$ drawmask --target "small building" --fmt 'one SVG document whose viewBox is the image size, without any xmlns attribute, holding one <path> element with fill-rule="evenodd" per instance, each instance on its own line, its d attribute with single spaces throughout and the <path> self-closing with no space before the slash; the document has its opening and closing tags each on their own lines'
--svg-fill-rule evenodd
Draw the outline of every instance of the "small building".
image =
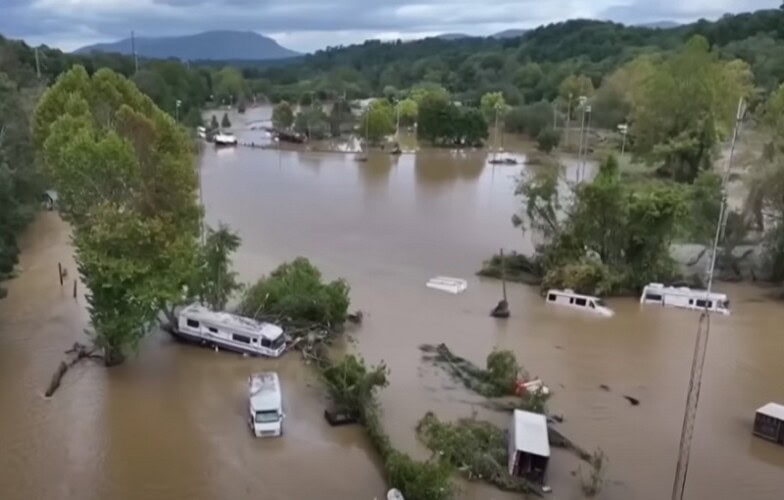
<svg viewBox="0 0 784 500">
<path fill-rule="evenodd" d="M 784 405 L 771 402 L 757 409 L 754 423 L 753 434 L 768 440 L 774 442 L 784 445 Z"/>
<path fill-rule="evenodd" d="M 550 455 L 547 421 L 545 415 L 519 410 L 515 410 L 512 417 L 509 434 L 509 458 L 508 467 L 510 475 L 517 477 L 521 477 L 540 484 L 544 483 Z"/>
</svg>

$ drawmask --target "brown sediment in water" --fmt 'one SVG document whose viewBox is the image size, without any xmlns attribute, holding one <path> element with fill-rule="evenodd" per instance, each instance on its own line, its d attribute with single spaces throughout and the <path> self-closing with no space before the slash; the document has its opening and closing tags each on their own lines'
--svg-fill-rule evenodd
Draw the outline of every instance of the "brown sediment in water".
<svg viewBox="0 0 784 500">
<path fill-rule="evenodd" d="M 532 376 L 540 376 L 555 393 L 549 406 L 567 419 L 557 428 L 589 451 L 601 446 L 609 458 L 604 500 L 659 500 L 670 495 L 698 315 L 685 311 L 642 307 L 633 299 L 610 299 L 615 318 L 598 318 L 545 305 L 535 288 L 510 284 L 507 291 L 512 316 L 503 322 L 488 317 L 488 306 L 500 300 L 500 283 L 473 276 L 481 262 L 500 248 L 527 253 L 531 245 L 509 221 L 518 204 L 512 193 L 519 168 L 488 166 L 486 152 L 422 151 L 414 157 L 372 153 L 362 165 L 345 156 L 259 150 L 205 148 L 201 165 L 208 222 L 224 221 L 240 232 L 244 243 L 235 261 L 242 280 L 249 282 L 299 254 L 308 257 L 331 279 L 342 275 L 352 284 L 352 308 L 367 312 L 352 347 L 373 364 L 383 359 L 390 369 L 390 385 L 379 393 L 384 425 L 396 447 L 423 459 L 430 453 L 416 440 L 415 425 L 429 409 L 445 421 L 473 414 L 505 427 L 509 417 L 482 408 L 481 400 L 420 359 L 419 344 L 443 342 L 481 367 L 493 347 L 511 349 Z M 23 238 L 22 274 L 8 283 L 9 297 L 0 302 L 0 490 L 5 498 L 125 499 L 154 498 L 381 499 L 386 486 L 375 456 L 358 427 L 330 428 L 323 418 L 324 398 L 314 374 L 295 355 L 276 360 L 243 358 L 178 343 L 156 332 L 125 365 L 111 370 L 85 364 L 68 373 L 54 399 L 40 397 L 64 350 L 80 339 L 87 322 L 83 299 L 76 303 L 57 281 L 57 261 L 69 259 L 67 227 L 49 213 L 41 215 Z M 733 315 L 714 318 L 685 494 L 690 498 L 777 498 L 784 487 L 784 448 L 751 437 L 754 409 L 771 400 L 783 401 L 784 308 L 751 285 L 720 285 L 733 301 Z M 245 383 L 248 372 L 273 368 L 281 373 L 287 417 L 282 440 L 252 439 L 246 426 Z M 555 499 L 580 498 L 579 481 L 571 475 L 580 461 L 566 450 L 553 450 L 548 480 Z M 468 279 L 468 291 L 456 296 L 425 288 L 428 278 L 443 274 Z M 517 498 L 468 483 L 462 491 L 462 498 Z M 638 397 L 642 404 L 632 407 L 623 395 Z M 245 115 L 267 112 L 257 107 Z"/>
</svg>

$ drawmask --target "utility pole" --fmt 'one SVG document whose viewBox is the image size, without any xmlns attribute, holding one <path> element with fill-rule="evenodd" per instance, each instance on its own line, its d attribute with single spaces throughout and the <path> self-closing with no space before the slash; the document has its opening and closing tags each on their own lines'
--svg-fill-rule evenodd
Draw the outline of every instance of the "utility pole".
<svg viewBox="0 0 784 500">
<path fill-rule="evenodd" d="M 625 151 L 625 145 L 628 132 L 628 124 L 624 123 L 617 126 L 622 135 L 622 140 L 621 157 L 622 157 Z"/>
<path fill-rule="evenodd" d="M 690 450 L 699 400 L 703 370 L 710 333 L 710 310 L 708 306 L 709 298 L 712 288 L 718 245 L 722 237 L 726 223 L 727 208 L 726 185 L 731 171 L 736 142 L 742 126 L 742 121 L 745 109 L 742 97 L 738 104 L 734 130 L 731 143 L 727 166 L 722 179 L 722 196 L 719 217 L 712 248 L 711 258 L 709 262 L 707 281 L 705 307 L 699 321 L 692 363 L 678 456 L 671 500 L 683 500 L 689 463 Z"/>
<path fill-rule="evenodd" d="M 588 151 L 589 142 L 589 138 L 591 118 L 592 108 L 590 104 L 585 107 L 585 112 L 588 116 L 588 118 L 584 134 L 584 140 L 583 153 L 581 162 L 580 173 L 580 177 L 581 181 L 585 178 L 585 163 Z"/>
<path fill-rule="evenodd" d="M 131 32 L 131 49 L 132 55 L 134 62 L 134 73 L 138 72 L 138 59 L 135 46 L 135 34 L 133 30 Z"/>
<path fill-rule="evenodd" d="M 582 113 L 581 114 L 581 120 L 579 141 L 578 148 L 578 162 L 577 177 L 578 183 L 580 180 L 580 167 L 582 159 L 583 151 L 584 132 L 585 122 L 585 104 L 588 99 L 584 96 L 580 96 L 578 100 L 580 104 Z"/>
<path fill-rule="evenodd" d="M 568 150 L 568 144 L 570 127 L 571 109 L 572 93 L 568 93 L 568 105 L 567 110 L 566 125 L 564 141 L 564 147 Z"/>
<path fill-rule="evenodd" d="M 40 61 L 39 56 L 39 52 L 38 47 L 35 47 L 34 50 L 36 69 L 37 79 L 40 80 L 41 78 Z"/>
</svg>

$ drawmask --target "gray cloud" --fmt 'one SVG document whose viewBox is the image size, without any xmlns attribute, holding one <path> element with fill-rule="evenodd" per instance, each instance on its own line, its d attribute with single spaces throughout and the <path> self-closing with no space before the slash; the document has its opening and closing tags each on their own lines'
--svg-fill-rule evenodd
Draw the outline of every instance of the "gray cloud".
<svg viewBox="0 0 784 500">
<path fill-rule="evenodd" d="M 544 23 L 578 17 L 590 17 L 628 22 L 644 22 L 664 20 L 688 21 L 702 17 L 717 17 L 723 13 L 777 7 L 781 0 L 662 0 L 658 2 L 643 0 L 556 0 L 548 3 L 537 0 L 497 0 L 493 3 L 473 0 L 388 0 L 374 5 L 366 0 L 178 0 L 0 0 L 0 32 L 7 36 L 27 39 L 32 43 L 44 43 L 70 50 L 84 44 L 127 37 L 131 30 L 146 36 L 176 35 L 216 29 L 250 30 L 273 35 L 290 48 L 307 51 L 331 45 L 359 42 L 367 38 L 409 38 L 445 32 L 463 32 L 477 35 L 488 34 L 508 28 L 530 28 Z"/>
</svg>

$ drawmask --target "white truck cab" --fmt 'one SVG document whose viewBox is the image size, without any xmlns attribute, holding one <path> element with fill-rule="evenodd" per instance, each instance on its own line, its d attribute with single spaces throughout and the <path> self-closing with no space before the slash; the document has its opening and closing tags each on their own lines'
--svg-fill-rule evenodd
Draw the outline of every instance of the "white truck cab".
<svg viewBox="0 0 784 500">
<path fill-rule="evenodd" d="M 277 437 L 282 435 L 283 423 L 285 416 L 282 409 L 282 399 L 278 374 L 274 372 L 260 372 L 251 375 L 249 379 L 249 411 L 250 415 L 249 422 L 251 429 L 256 437 Z"/>
</svg>

